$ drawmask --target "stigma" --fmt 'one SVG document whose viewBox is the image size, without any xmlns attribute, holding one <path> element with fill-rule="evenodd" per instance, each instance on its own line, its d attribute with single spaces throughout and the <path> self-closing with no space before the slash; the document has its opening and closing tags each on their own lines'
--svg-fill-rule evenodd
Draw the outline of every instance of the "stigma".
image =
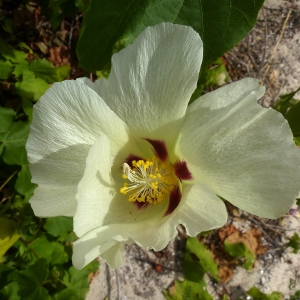
<svg viewBox="0 0 300 300">
<path fill-rule="evenodd" d="M 123 164 L 123 173 L 122 177 L 126 180 L 123 187 L 120 190 L 121 193 L 126 194 L 128 193 L 128 202 L 142 202 L 152 204 L 156 204 L 163 201 L 171 192 L 178 183 L 178 180 L 175 175 L 173 166 L 168 163 L 160 161 L 156 156 L 147 160 L 132 160 L 132 168 L 126 163 Z"/>
</svg>

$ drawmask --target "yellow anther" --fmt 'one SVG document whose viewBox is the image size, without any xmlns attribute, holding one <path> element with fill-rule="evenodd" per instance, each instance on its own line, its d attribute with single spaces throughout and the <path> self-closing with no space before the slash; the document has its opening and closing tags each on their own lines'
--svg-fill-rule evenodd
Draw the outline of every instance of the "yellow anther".
<svg viewBox="0 0 300 300">
<path fill-rule="evenodd" d="M 155 204 L 163 201 L 166 197 L 178 183 L 178 179 L 174 175 L 173 167 L 167 163 L 163 163 L 156 157 L 154 157 L 145 161 L 144 160 L 132 161 L 132 168 L 126 163 L 123 164 L 123 172 L 122 179 L 128 179 L 129 183 L 125 182 L 123 187 L 119 190 L 122 194 L 126 194 L 130 192 L 128 199 L 129 202 L 146 202 L 150 204 Z"/>
</svg>

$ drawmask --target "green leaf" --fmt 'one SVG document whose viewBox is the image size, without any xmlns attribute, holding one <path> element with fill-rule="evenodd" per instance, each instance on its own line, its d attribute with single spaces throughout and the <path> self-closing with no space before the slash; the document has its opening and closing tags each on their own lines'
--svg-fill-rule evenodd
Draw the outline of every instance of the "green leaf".
<svg viewBox="0 0 300 300">
<path fill-rule="evenodd" d="M 221 58 L 220 58 L 209 68 L 201 68 L 201 72 L 200 70 L 197 86 L 197 87 L 191 97 L 190 102 L 191 103 L 195 100 L 201 96 L 205 88 L 209 86 L 213 87 L 217 87 L 222 85 L 226 83 L 229 79 L 229 76 Z"/>
<path fill-rule="evenodd" d="M 204 281 L 200 282 L 201 283 L 196 283 L 192 281 L 185 280 L 182 282 L 176 280 L 175 283 L 175 288 L 176 288 L 174 293 L 171 297 L 168 292 L 164 292 L 165 295 L 167 300 L 213 300 L 213 298 L 205 289 L 206 285 Z"/>
<path fill-rule="evenodd" d="M 11 282 L 0 290 L 0 295 L 1 297 L 3 293 L 3 295 L 4 299 L 15 300 L 21 300 L 21 299 L 18 294 L 19 292 L 19 286 L 17 281 L 13 281 Z"/>
<path fill-rule="evenodd" d="M 68 261 L 69 257 L 65 250 L 64 246 L 58 242 L 50 242 L 45 235 L 43 235 L 31 242 L 30 248 L 34 250 L 37 255 L 44 258 L 50 263 L 53 265 L 58 264 L 62 264 Z"/>
<path fill-rule="evenodd" d="M 24 146 L 22 147 L 16 147 L 9 149 L 5 149 L 3 156 L 3 160 L 8 164 L 13 165 L 21 165 L 21 169 L 19 173 L 18 172 L 18 177 L 16 182 L 15 184 L 15 188 L 17 192 L 23 195 L 32 195 L 35 187 L 36 185 L 32 184 L 31 181 L 31 174 L 29 168 L 29 164 L 27 158 L 27 153 L 25 148 Z"/>
<path fill-rule="evenodd" d="M 213 277 L 217 280 L 219 280 L 218 275 L 218 267 L 212 257 L 211 253 L 206 248 L 198 239 L 194 237 L 190 237 L 187 241 L 186 246 L 186 250 L 184 262 L 184 271 L 185 277 L 191 275 L 191 271 L 199 274 L 193 278 L 187 278 L 191 280 L 197 281 L 203 277 L 199 278 L 200 270 L 202 268 L 204 272 L 208 272 Z M 200 268 L 197 267 L 199 264 Z"/>
<path fill-rule="evenodd" d="M 48 274 L 48 262 L 42 258 L 37 261 L 31 266 L 26 269 L 27 270 L 20 271 L 18 280 L 19 288 L 19 294 L 22 300 L 37 300 L 41 299 L 46 300 L 50 300 L 51 298 L 46 289 L 41 285 L 46 281 Z"/>
<path fill-rule="evenodd" d="M 47 18 L 50 22 L 53 30 L 55 31 L 59 25 L 62 20 L 67 17 L 69 17 L 74 18 L 76 14 L 78 11 L 78 0 L 39 0 L 39 4 L 42 8 L 42 12 Z M 81 2 L 85 2 L 83 1 L 81 0 Z"/>
<path fill-rule="evenodd" d="M 299 300 L 300 298 L 300 290 L 299 290 L 295 292 L 295 294 L 290 297 L 290 300 Z"/>
<path fill-rule="evenodd" d="M 34 192 L 34 188 L 35 189 L 37 185 L 31 183 L 31 174 L 29 168 L 29 166 L 22 166 L 21 171 L 18 173 L 18 177 L 15 184 L 15 189 L 18 193 L 22 195 L 27 196 L 28 199 L 30 199 Z"/>
<path fill-rule="evenodd" d="M 60 265 L 65 263 L 69 261 L 69 257 L 67 253 L 66 253 L 63 245 L 57 242 L 56 242 L 52 253 L 52 257 L 51 264 L 55 265 L 58 264 Z"/>
<path fill-rule="evenodd" d="M 294 141 L 296 145 L 296 146 L 300 147 L 300 137 L 294 137 Z"/>
<path fill-rule="evenodd" d="M 15 85 L 17 95 L 18 94 L 23 98 L 31 99 L 35 101 L 39 100 L 39 99 L 45 92 L 49 87 L 48 83 L 40 78 L 36 78 L 34 73 L 31 71 L 27 71 L 23 73 L 23 77 L 21 82 L 17 82 Z"/>
<path fill-rule="evenodd" d="M 7 164 L 14 165 L 28 166 L 29 162 L 28 164 L 27 153 L 25 147 L 13 147 L 15 148 L 11 148 L 9 151 L 5 151 L 3 155 L 3 159 Z"/>
<path fill-rule="evenodd" d="M 264 1 L 262 0 L 246 0 L 242 1 L 238 0 L 167 0 L 163 1 L 159 0 L 122 0 L 124 1 L 114 0 L 109 1 L 103 0 L 90 0 L 86 6 L 84 17 L 79 40 L 77 46 L 77 55 L 81 65 L 85 70 L 90 72 L 102 69 L 110 59 L 113 47 L 119 39 L 124 39 L 127 44 L 131 43 L 147 26 L 152 26 L 164 22 L 169 22 L 191 26 L 199 33 L 203 40 L 204 48 L 204 53 L 203 66 L 209 65 L 238 43 L 251 29 L 254 25 L 256 21 L 258 13 Z"/>
<path fill-rule="evenodd" d="M 0 125 L 1 123 L 0 129 L 0 133 L 2 133 L 8 130 L 16 115 L 15 111 L 12 109 L 8 108 L 0 107 Z M 0 67 L 1 69 L 1 65 Z"/>
<path fill-rule="evenodd" d="M 89 274 L 97 271 L 99 267 L 99 262 L 95 260 L 88 264 L 87 266 L 80 270 L 78 270 L 74 267 L 72 266 L 69 271 L 71 278 L 71 284 L 74 283 L 76 283 L 82 280 L 83 279 L 87 280 L 87 278 Z"/>
<path fill-rule="evenodd" d="M 32 102 L 28 99 L 24 98 L 22 102 L 22 107 L 25 113 L 28 117 L 28 119 L 31 121 L 32 120 L 33 106 Z"/>
<path fill-rule="evenodd" d="M 24 122 L 18 121 L 20 122 L 15 122 L 11 123 L 11 124 L 6 132 L 0 133 L 0 143 L 1 141 L 0 150 L 0 156 L 4 149 L 5 147 L 9 152 L 13 147 L 18 147 L 25 146 L 28 137 L 29 131 L 29 126 L 30 126 L 29 122 Z"/>
<path fill-rule="evenodd" d="M 26 60 L 27 56 L 24 52 L 16 50 L 11 47 L 0 37 L 0 54 L 8 60 L 14 63 L 19 63 Z"/>
<path fill-rule="evenodd" d="M 13 35 L 14 29 L 14 25 L 11 19 L 7 19 L 3 20 L 2 26 L 3 30 L 4 30 L 9 33 Z"/>
<path fill-rule="evenodd" d="M 17 234 L 16 229 L 16 224 L 14 221 L 4 218 L 0 218 L 0 225 L 1 223 L 0 230 L 0 263 L 2 260 L 2 258 L 8 249 L 19 239 L 20 235 Z"/>
<path fill-rule="evenodd" d="M 29 67 L 29 70 L 33 72 L 36 76 L 37 77 L 42 79 L 48 83 L 50 84 L 55 82 L 59 82 L 67 78 L 70 72 L 70 66 L 66 65 L 65 65 L 61 67 L 56 67 L 49 61 L 45 59 L 40 59 L 38 58 L 32 62 Z"/>
<path fill-rule="evenodd" d="M 29 50 L 27 51 L 31 54 L 35 54 L 34 53 L 30 47 L 25 43 L 24 42 L 20 42 L 19 44 L 18 42 L 18 46 L 21 50 L 22 48 L 27 50 Z"/>
<path fill-rule="evenodd" d="M 19 63 L 15 68 L 13 72 L 13 73 L 19 80 L 23 80 L 22 79 L 23 74 L 29 71 L 29 63 L 26 61 L 22 61 L 24 62 Z"/>
<path fill-rule="evenodd" d="M 61 216 L 60 217 L 56 217 L 48 218 L 45 223 L 44 228 L 47 232 L 49 234 L 55 237 L 59 237 L 61 236 L 66 237 L 68 233 L 72 231 L 73 229 L 73 221 L 71 217 L 67 217 Z"/>
<path fill-rule="evenodd" d="M 64 246 L 61 243 L 57 242 L 50 242 L 45 235 L 43 235 L 33 241 L 30 245 L 30 247 L 38 256 L 43 258 L 47 260 L 51 265 L 59 264 L 63 264 L 69 260 L 69 257 L 65 250 Z"/>
<path fill-rule="evenodd" d="M 232 256 L 236 258 L 245 258 L 245 260 L 243 264 L 243 267 L 248 270 L 252 269 L 252 267 L 255 261 L 255 256 L 248 248 L 243 242 L 235 243 L 230 243 L 225 241 L 224 244 L 224 250 Z"/>
<path fill-rule="evenodd" d="M 87 292 L 88 292 L 89 288 L 88 277 L 90 273 L 97 271 L 99 267 L 99 263 L 96 261 L 94 261 L 84 268 L 80 270 L 78 270 L 73 267 L 71 267 L 69 271 L 70 275 L 70 282 L 64 284 L 67 284 L 67 288 L 60 292 L 55 294 L 53 298 L 51 299 L 56 300 L 84 300 Z"/>
<path fill-rule="evenodd" d="M 300 101 L 297 101 L 299 102 L 292 106 L 291 107 L 286 114 L 286 116 L 285 116 L 287 120 L 288 121 L 294 136 L 299 137 L 300 137 Z"/>
<path fill-rule="evenodd" d="M 293 104 L 293 97 L 294 97 L 296 93 L 300 91 L 300 86 L 298 89 L 288 94 L 285 94 L 280 96 L 278 101 L 275 104 L 273 108 L 281 113 L 285 116 L 288 110 Z"/>
<path fill-rule="evenodd" d="M 270 294 L 265 294 L 260 291 L 259 290 L 258 288 L 254 287 L 245 293 L 249 294 L 248 295 L 253 297 L 253 299 L 258 300 L 282 300 L 283 298 L 282 294 L 278 292 L 274 292 Z"/>
<path fill-rule="evenodd" d="M 292 248 L 293 248 L 293 253 L 297 254 L 300 248 L 300 238 L 297 233 L 294 233 L 294 234 L 290 239 L 289 243 L 286 245 L 288 246 Z"/>
<path fill-rule="evenodd" d="M 9 78 L 11 74 L 13 69 L 13 65 L 8 61 L 0 60 L 0 79 L 7 79 Z"/>
<path fill-rule="evenodd" d="M 46 259 L 49 262 L 51 262 L 52 256 L 52 254 L 56 245 L 55 246 L 55 242 L 51 242 L 47 239 L 45 235 L 42 235 L 34 240 L 30 245 L 29 247 L 38 255 L 38 257 Z"/>
<path fill-rule="evenodd" d="M 174 23 L 186 25 L 193 27 L 200 35 L 203 41 L 204 51 L 203 66 L 207 66 L 217 60 L 217 58 L 221 56 L 236 45 L 240 41 L 245 37 L 255 24 L 257 19 L 258 13 L 264 2 L 264 0 L 248 0 L 244 1 L 236 0 L 184 0 L 182 6 L 182 7 Z"/>
<path fill-rule="evenodd" d="M 4 264 L 0 265 L 0 291 L 2 290 L 4 286 L 5 286 L 11 281 L 13 276 L 12 276 L 16 270 L 15 268 Z"/>
</svg>

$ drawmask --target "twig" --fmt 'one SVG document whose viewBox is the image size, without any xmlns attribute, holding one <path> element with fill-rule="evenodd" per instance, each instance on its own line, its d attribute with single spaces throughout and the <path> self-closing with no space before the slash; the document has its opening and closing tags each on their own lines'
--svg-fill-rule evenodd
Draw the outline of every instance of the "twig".
<svg viewBox="0 0 300 300">
<path fill-rule="evenodd" d="M 284 23 L 281 33 L 277 42 L 272 52 L 271 56 L 269 60 L 269 64 L 265 73 L 261 81 L 263 83 L 266 76 L 269 71 L 270 67 L 270 62 L 271 64 L 274 55 L 278 47 L 281 40 L 286 26 L 289 18 L 291 14 L 292 10 L 293 9 L 290 9 Z"/>
<path fill-rule="evenodd" d="M 5 40 L 6 43 L 14 39 L 14 38 L 27 32 L 25 29 L 24 31 L 22 31 L 16 34 L 12 37 L 7 39 L 8 40 Z M 41 24 L 36 26 L 35 28 L 38 29 L 43 26 L 49 24 L 49 21 L 43 23 Z"/>
<path fill-rule="evenodd" d="M 275 228 L 285 231 L 294 231 L 298 228 L 286 228 L 274 225 L 269 224 L 262 222 L 264 225 L 272 230 L 271 228 L 273 228 L 271 227 Z"/>
<path fill-rule="evenodd" d="M 286 85 L 287 85 L 288 81 L 286 81 L 283 86 L 282 85 L 278 93 L 274 96 L 272 100 L 271 105 L 272 107 L 272 104 L 275 104 L 279 96 L 281 95 L 282 91 Z"/>
<path fill-rule="evenodd" d="M 13 177 L 19 170 L 16 170 L 5 182 L 1 185 L 0 190 L 1 191 L 5 186 Z"/>
<path fill-rule="evenodd" d="M 266 250 L 265 253 L 269 253 L 274 252 L 281 250 L 283 250 L 283 247 L 288 245 L 286 244 L 284 244 L 280 247 L 279 247 L 271 249 Z"/>
<path fill-rule="evenodd" d="M 35 238 L 43 224 L 44 224 L 44 220 L 40 220 L 40 223 L 38 227 L 30 241 L 29 240 L 28 244 L 32 243 L 35 239 Z"/>
<path fill-rule="evenodd" d="M 86 72 L 84 71 L 83 71 L 79 73 L 74 75 L 71 77 L 69 78 L 71 79 L 75 79 L 84 74 Z"/>
<path fill-rule="evenodd" d="M 153 266 L 157 266 L 156 265 L 161 267 L 167 270 L 168 270 L 176 272 L 182 272 L 182 270 L 177 269 L 168 267 L 164 265 L 157 263 L 153 261 L 139 258 L 135 257 L 134 258 L 135 260 L 147 263 Z"/>
<path fill-rule="evenodd" d="M 281 246 L 277 244 L 276 244 L 273 239 L 270 238 L 268 233 L 262 228 L 260 222 L 254 218 L 252 218 L 249 216 L 248 218 L 252 220 L 259 228 L 264 234 L 264 237 L 275 247 Z"/>
<path fill-rule="evenodd" d="M 245 63 L 239 59 L 239 58 L 232 54 L 232 52 L 228 52 L 230 56 L 231 56 L 241 64 L 245 66 L 247 70 L 249 76 L 251 76 L 249 66 Z"/>
<path fill-rule="evenodd" d="M 71 25 L 70 32 L 68 42 L 68 46 L 70 50 L 71 47 L 71 43 L 73 32 L 73 22 L 72 20 Z"/>
<path fill-rule="evenodd" d="M 110 299 L 111 299 L 111 284 L 110 279 L 111 281 L 110 270 L 108 264 L 105 263 L 106 270 L 106 274 L 107 288 L 107 298 Z"/>
<path fill-rule="evenodd" d="M 264 66 L 266 56 L 267 40 L 267 32 L 268 28 L 267 26 L 267 22 L 264 9 L 262 10 L 263 12 L 265 27 L 265 38 L 264 42 L 263 55 L 262 59 L 261 64 L 257 73 L 257 76 L 258 78 Z"/>
<path fill-rule="evenodd" d="M 258 69 L 257 65 L 254 59 L 250 53 L 249 51 L 250 45 L 250 35 L 248 35 L 248 46 L 246 50 L 245 48 L 245 51 L 253 66 L 253 68 L 256 72 Z"/>
<path fill-rule="evenodd" d="M 117 271 L 117 269 L 115 269 L 116 280 L 117 290 L 117 300 L 120 300 L 120 292 L 119 279 Z"/>
<path fill-rule="evenodd" d="M 37 254 L 33 248 L 31 248 L 29 243 L 21 237 L 20 238 L 20 239 L 29 249 L 34 255 L 37 259 L 40 259 L 39 255 Z"/>
<path fill-rule="evenodd" d="M 233 300 L 233 298 L 232 298 L 230 293 L 228 289 L 225 284 L 221 282 L 223 288 L 225 292 L 228 296 L 230 300 Z"/>
<path fill-rule="evenodd" d="M 182 225 L 178 225 L 176 229 L 177 229 L 178 233 L 185 239 L 188 239 L 188 235 L 186 234 L 184 229 L 183 229 Z"/>
</svg>

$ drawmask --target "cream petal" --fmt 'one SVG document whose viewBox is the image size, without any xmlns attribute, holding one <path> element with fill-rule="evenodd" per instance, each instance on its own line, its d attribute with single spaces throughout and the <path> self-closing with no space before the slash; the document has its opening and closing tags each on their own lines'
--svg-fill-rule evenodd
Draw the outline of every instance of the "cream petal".
<svg viewBox="0 0 300 300">
<path fill-rule="evenodd" d="M 121 250 L 124 243 L 130 244 L 134 242 L 147 249 L 153 249 L 157 251 L 164 249 L 167 245 L 177 234 L 176 225 L 183 224 L 186 226 L 188 234 L 194 236 L 201 231 L 204 231 L 223 226 L 227 219 L 227 213 L 224 203 L 206 186 L 202 182 L 195 185 L 185 185 L 183 191 L 181 204 L 177 208 L 170 216 L 165 217 L 164 214 L 166 207 L 160 207 L 160 211 L 157 214 L 146 220 L 142 219 L 135 223 L 113 223 L 109 225 L 96 228 L 83 235 L 79 240 L 74 243 L 74 247 L 73 262 L 76 268 L 82 268 L 99 255 L 112 267 L 118 267 L 122 262 L 122 257 Z M 93 209 L 98 211 L 98 206 Z M 80 222 L 78 219 L 78 227 Z M 127 212 L 123 211 L 124 215 Z"/>
<path fill-rule="evenodd" d="M 73 249 L 72 262 L 75 268 L 80 269 L 84 267 L 96 258 L 100 256 L 104 252 L 105 252 L 115 245 L 117 242 L 113 240 L 101 244 L 99 241 L 98 235 L 101 229 L 97 230 L 94 230 L 90 232 L 83 237 L 79 239 L 73 243 Z"/>
<path fill-rule="evenodd" d="M 184 225 L 189 236 L 196 236 L 198 233 L 221 227 L 226 223 L 228 215 L 224 202 L 208 187 L 203 183 L 199 182 L 196 184 L 185 184 L 182 193 L 181 203 L 170 217 L 175 220 L 178 224 L 182 224 Z"/>
<path fill-rule="evenodd" d="M 121 165 L 124 158 L 120 157 L 120 149 L 125 149 L 129 142 L 126 126 L 105 103 L 97 93 L 87 86 L 78 81 L 65 81 L 53 85 L 41 98 L 39 102 L 34 106 L 33 120 L 26 148 L 28 153 L 33 181 L 39 185 L 31 202 L 35 214 L 39 216 L 54 216 L 61 215 L 72 216 L 76 209 L 77 203 L 75 197 L 78 183 L 83 174 L 86 157 L 90 147 L 102 133 L 110 136 L 112 157 L 119 153 L 115 163 Z"/>
<path fill-rule="evenodd" d="M 101 254 L 101 258 L 105 260 L 108 265 L 112 268 L 118 268 L 122 265 L 123 261 L 123 256 L 122 252 L 124 245 L 124 243 L 118 242 L 116 242 L 112 247 Z"/>
<path fill-rule="evenodd" d="M 196 86 L 202 58 L 203 47 L 200 36 L 190 27 L 168 23 L 163 23 L 155 26 L 146 28 L 136 39 L 133 44 L 128 46 L 112 57 L 112 69 L 108 80 L 103 79 L 95 82 L 95 88 L 111 109 L 127 124 L 134 135 L 141 138 L 151 138 L 167 140 L 167 144 L 172 145 L 177 134 L 189 100 Z"/>
<path fill-rule="evenodd" d="M 128 137 L 126 125 L 117 116 L 105 103 L 97 93 L 87 85 L 82 84 L 81 80 L 75 81 L 70 80 L 59 83 L 54 83 L 41 98 L 38 103 L 34 106 L 33 121 L 31 126 L 29 138 L 26 146 L 30 162 L 33 163 L 43 158 L 47 155 L 62 149 L 73 145 L 82 144 L 92 145 L 99 136 L 104 134 L 108 136 L 112 144 L 112 151 L 117 152 L 127 143 Z"/>
<path fill-rule="evenodd" d="M 176 224 L 175 226 L 176 220 L 170 223 L 171 218 L 165 217 L 164 219 L 162 215 L 159 217 L 137 223 L 129 224 L 114 224 L 97 228 L 87 233 L 74 243 L 73 252 L 73 263 L 76 268 L 80 269 L 82 268 L 98 256 L 102 257 L 102 254 L 110 250 L 111 247 L 115 246 L 115 251 L 111 257 L 106 253 L 103 257 L 111 267 L 116 267 L 118 266 L 117 262 L 121 262 L 120 257 L 121 253 L 117 253 L 118 247 L 120 251 L 123 245 L 115 245 L 116 243 L 127 244 L 136 243 L 146 249 L 154 249 L 155 251 L 159 251 L 165 248 L 169 242 L 171 240 L 177 235 Z"/>
<path fill-rule="evenodd" d="M 162 203 L 159 205 L 150 205 L 145 209 L 139 210 L 136 205 L 128 201 L 128 195 L 121 194 L 120 189 L 123 186 L 122 171 L 121 167 L 113 169 L 114 181 L 111 176 L 111 169 L 112 163 L 110 149 L 110 142 L 106 136 L 99 137 L 91 148 L 87 156 L 85 170 L 82 178 L 78 185 L 78 191 L 76 197 L 78 205 L 74 219 L 74 230 L 78 237 L 81 237 L 91 230 L 105 225 L 129 223 L 129 227 L 132 224 L 138 224 L 142 221 L 151 219 L 159 215 L 162 215 L 167 203 Z"/>
<path fill-rule="evenodd" d="M 103 219 L 106 215 L 109 209 L 110 202 L 113 198 L 115 193 L 111 178 L 111 159 L 110 142 L 106 136 L 102 136 L 97 139 L 92 147 L 91 147 L 86 159 L 86 167 L 83 176 L 78 185 L 78 190 L 76 197 L 78 204 L 76 213 L 74 217 L 74 231 L 79 238 L 88 232 L 103 225 Z"/>
<path fill-rule="evenodd" d="M 185 122 L 180 134 L 177 146 L 177 153 L 187 161 L 188 166 L 194 177 L 203 182 L 212 189 L 215 193 L 224 198 L 243 210 L 262 217 L 277 218 L 283 214 L 289 209 L 299 192 L 300 172 L 300 155 L 299 150 L 294 144 L 291 132 L 287 122 L 281 114 L 270 108 L 263 108 L 256 102 L 262 95 L 264 90 L 255 79 L 247 78 L 224 87 L 203 96 L 192 104 L 188 109 Z"/>
<path fill-rule="evenodd" d="M 85 156 L 91 145 L 77 144 L 48 155 L 30 166 L 32 177 L 32 182 L 39 184 L 39 187 L 35 189 L 34 196 L 31 198 L 30 203 L 34 211 L 35 215 L 42 217 L 50 217 L 62 215 L 69 216 L 74 216 L 77 204 L 75 197 L 77 190 L 77 186 L 82 176 L 85 165 Z"/>
</svg>

